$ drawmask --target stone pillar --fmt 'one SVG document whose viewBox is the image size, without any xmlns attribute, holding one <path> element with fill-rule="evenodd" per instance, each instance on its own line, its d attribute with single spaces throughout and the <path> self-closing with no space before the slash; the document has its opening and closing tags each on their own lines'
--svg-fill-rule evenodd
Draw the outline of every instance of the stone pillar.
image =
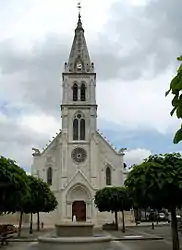
<svg viewBox="0 0 182 250">
<path fill-rule="evenodd" d="M 92 217 L 92 205 L 90 201 L 88 202 L 86 202 L 86 217 L 87 219 L 91 219 Z"/>
<path fill-rule="evenodd" d="M 95 225 L 95 227 L 98 223 L 98 210 L 95 206 L 94 200 L 93 198 L 91 206 L 92 210 L 92 214 L 93 222 Z"/>
<path fill-rule="evenodd" d="M 93 139 L 92 140 L 90 145 L 91 145 L 90 163 L 90 167 L 92 184 L 95 186 L 93 187 L 97 187 L 97 177 L 98 179 L 97 175 L 98 176 L 97 170 L 98 158 L 97 159 L 98 155 L 97 152 L 96 148 L 97 150 L 97 145 L 95 143 Z"/>
<path fill-rule="evenodd" d="M 66 216 L 68 219 L 72 219 L 72 202 L 68 201 L 67 203 L 66 210 Z"/>
<path fill-rule="evenodd" d="M 79 86 L 78 88 L 78 101 L 82 100 L 81 99 L 81 90 Z"/>
<path fill-rule="evenodd" d="M 90 81 L 90 102 L 93 104 L 95 104 L 96 101 L 95 96 L 95 83 L 93 79 Z"/>
<path fill-rule="evenodd" d="M 66 184 L 67 176 L 67 161 L 68 151 L 67 144 L 64 137 L 67 135 L 63 134 L 63 136 L 62 136 L 64 139 L 63 138 L 62 151 L 62 188 L 64 188 Z"/>
</svg>

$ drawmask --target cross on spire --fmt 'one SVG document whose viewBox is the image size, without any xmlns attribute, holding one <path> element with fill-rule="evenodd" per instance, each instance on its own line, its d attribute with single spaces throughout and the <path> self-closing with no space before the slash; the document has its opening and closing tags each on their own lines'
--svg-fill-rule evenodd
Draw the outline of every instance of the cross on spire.
<svg viewBox="0 0 182 250">
<path fill-rule="evenodd" d="M 82 9 L 81 4 L 79 1 L 77 5 L 78 11 L 78 18 L 77 29 L 84 29 L 82 28 L 81 15 L 81 7 Z"/>
<path fill-rule="evenodd" d="M 82 15 L 80 14 L 81 10 L 82 6 L 81 8 L 81 3 L 79 1 L 77 5 L 79 15 Z"/>
</svg>

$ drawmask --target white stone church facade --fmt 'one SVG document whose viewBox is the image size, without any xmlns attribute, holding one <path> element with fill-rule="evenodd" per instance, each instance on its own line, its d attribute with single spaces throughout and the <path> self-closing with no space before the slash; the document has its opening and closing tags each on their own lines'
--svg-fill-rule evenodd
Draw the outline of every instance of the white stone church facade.
<svg viewBox="0 0 182 250">
<path fill-rule="evenodd" d="M 115 186 L 122 186 L 126 176 L 126 172 L 124 168 L 123 158 L 124 154 L 122 149 L 118 152 L 111 146 L 97 129 L 97 115 L 96 92 L 96 75 L 93 64 L 90 59 L 84 35 L 80 14 L 79 15 L 78 22 L 75 31 L 75 35 L 68 61 L 64 66 L 64 71 L 62 74 L 62 102 L 61 107 L 62 127 L 61 131 L 46 148 L 42 152 L 34 148 L 32 170 L 32 174 L 41 178 L 48 182 L 57 199 L 59 205 L 54 212 L 47 214 L 42 214 L 41 220 L 46 224 L 53 224 L 57 222 L 71 221 L 74 214 L 78 221 L 91 221 L 97 225 L 109 221 L 109 213 L 99 213 L 95 207 L 94 202 L 94 196 L 97 190 L 110 185 Z"/>
</svg>

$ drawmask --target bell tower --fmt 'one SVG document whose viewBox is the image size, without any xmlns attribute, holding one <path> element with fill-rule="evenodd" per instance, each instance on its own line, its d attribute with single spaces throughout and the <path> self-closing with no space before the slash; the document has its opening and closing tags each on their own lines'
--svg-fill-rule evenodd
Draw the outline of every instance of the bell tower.
<svg viewBox="0 0 182 250">
<path fill-rule="evenodd" d="M 96 122 L 97 120 L 97 110 L 95 89 L 96 87 L 96 74 L 94 71 L 94 63 L 91 62 L 85 38 L 84 34 L 84 30 L 82 24 L 80 10 L 80 4 L 78 7 L 79 9 L 77 27 L 76 26 L 73 42 L 68 60 L 64 66 L 64 70 L 62 76 L 62 89 L 63 87 L 62 96 L 61 112 L 62 116 L 62 132 L 67 141 L 70 142 L 85 143 L 90 141 L 92 134 L 96 132 L 97 126 Z"/>
</svg>

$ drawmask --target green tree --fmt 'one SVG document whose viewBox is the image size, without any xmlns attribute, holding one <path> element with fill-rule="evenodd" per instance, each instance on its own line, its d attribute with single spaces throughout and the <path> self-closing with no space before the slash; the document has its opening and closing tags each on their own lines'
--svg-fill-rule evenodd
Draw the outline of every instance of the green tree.
<svg viewBox="0 0 182 250">
<path fill-rule="evenodd" d="M 176 208 L 181 207 L 182 203 L 182 159 L 181 154 L 175 153 L 173 154 L 155 155 L 151 156 L 147 159 L 140 165 L 135 165 L 129 173 L 125 182 L 126 187 L 128 188 L 129 192 L 133 199 L 139 206 L 144 207 L 148 206 L 153 208 L 157 208 L 164 207 L 171 211 L 171 216 L 172 220 L 171 225 L 173 240 L 173 250 L 179 250 L 179 243 L 177 227 L 176 214 Z"/>
<path fill-rule="evenodd" d="M 15 161 L 6 158 L 2 156 L 0 156 L 0 211 L 3 212 L 11 212 L 13 213 L 19 210 L 20 205 L 22 201 L 22 197 L 26 194 L 28 189 L 27 182 L 27 176 L 25 171 L 17 165 Z"/>
<path fill-rule="evenodd" d="M 28 176 L 29 182 L 28 180 L 30 191 L 30 198 L 29 196 L 24 205 L 24 210 L 26 213 L 30 213 L 31 217 L 30 222 L 30 232 L 32 232 L 32 214 L 36 213 L 37 215 L 37 229 L 39 232 L 40 228 L 40 218 L 39 213 L 42 212 L 49 212 L 55 210 L 58 204 L 56 199 L 53 193 L 50 189 L 48 184 L 43 181 L 42 179 L 34 177 L 35 176 Z"/>
<path fill-rule="evenodd" d="M 166 96 L 171 92 L 173 95 L 172 104 L 173 108 L 170 114 L 171 114 L 171 117 L 175 112 L 177 118 L 180 119 L 182 118 L 182 81 L 182 63 L 178 68 L 176 76 L 171 81 L 169 90 L 166 92 Z M 182 139 L 182 125 L 181 123 L 181 128 L 177 131 L 174 137 L 173 141 L 175 144 L 179 143 Z M 178 61 L 182 61 L 182 56 L 181 56 L 177 58 Z"/>
<path fill-rule="evenodd" d="M 40 228 L 40 219 L 39 212 L 48 212 L 52 211 L 56 208 L 57 204 L 57 201 L 54 195 L 50 189 L 47 183 L 46 183 L 42 180 L 33 176 L 27 176 L 27 181 L 29 193 L 28 191 L 26 195 L 24 195 L 21 204 L 20 210 L 19 229 L 18 234 L 20 237 L 23 213 L 28 214 L 30 214 L 30 225 L 29 232 L 33 234 L 33 214 L 37 214 L 37 229 L 39 232 Z"/>
<path fill-rule="evenodd" d="M 21 206 L 20 211 L 19 229 L 19 235 L 20 237 L 21 228 L 23 213 L 28 214 L 30 214 L 31 217 L 30 222 L 30 227 L 29 232 L 32 233 L 32 214 L 35 213 L 36 213 L 36 205 L 34 189 L 36 187 L 37 183 L 37 179 L 35 177 L 28 175 L 27 177 L 27 181 L 29 192 L 23 197 Z"/>
<path fill-rule="evenodd" d="M 23 214 L 26 213 L 28 214 L 29 213 L 32 211 L 32 205 L 31 194 L 31 190 L 29 184 L 29 176 L 27 176 L 27 187 L 28 185 L 27 191 L 26 193 L 22 195 L 21 203 L 19 205 L 18 212 L 20 212 L 19 222 L 18 231 L 18 235 L 20 238 L 22 225 Z"/>
<path fill-rule="evenodd" d="M 115 214 L 115 220 L 116 230 L 118 230 L 118 212 L 121 211 L 122 213 L 123 232 L 125 232 L 124 212 L 125 210 L 129 210 L 131 207 L 131 201 L 129 197 L 128 193 L 125 187 L 107 187 L 97 191 L 95 197 L 95 202 L 96 206 L 100 212 L 107 211 L 107 212 L 111 212 Z"/>
</svg>

